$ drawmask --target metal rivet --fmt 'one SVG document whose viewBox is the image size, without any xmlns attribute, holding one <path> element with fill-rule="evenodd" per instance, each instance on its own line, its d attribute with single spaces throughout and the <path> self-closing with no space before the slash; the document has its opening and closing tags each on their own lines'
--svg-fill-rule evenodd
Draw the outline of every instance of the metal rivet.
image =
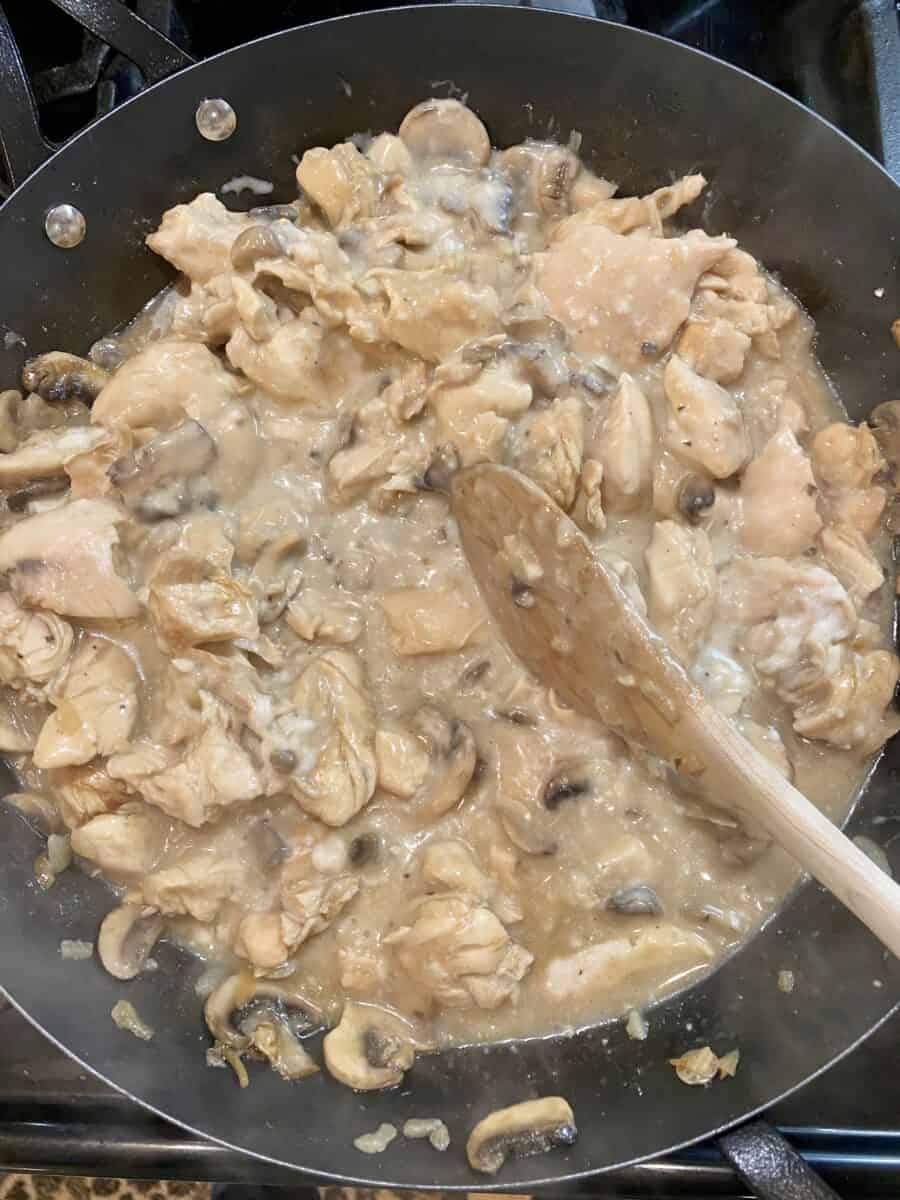
<svg viewBox="0 0 900 1200">
<path fill-rule="evenodd" d="M 83 240 L 86 234 L 86 221 L 81 211 L 71 204 L 65 203 L 54 206 L 46 213 L 44 225 L 46 235 L 52 244 L 60 248 L 68 249 L 78 246 Z"/>
<path fill-rule="evenodd" d="M 195 120 L 198 131 L 205 139 L 216 142 L 228 139 L 235 131 L 237 123 L 237 118 L 233 108 L 226 100 L 219 98 L 214 99 L 204 99 L 199 105 L 196 111 Z"/>
</svg>

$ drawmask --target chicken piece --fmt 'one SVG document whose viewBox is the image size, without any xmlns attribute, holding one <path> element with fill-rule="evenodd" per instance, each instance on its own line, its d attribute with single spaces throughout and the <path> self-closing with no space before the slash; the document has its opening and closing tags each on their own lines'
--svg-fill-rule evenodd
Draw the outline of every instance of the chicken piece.
<svg viewBox="0 0 900 1200">
<path fill-rule="evenodd" d="M 146 802 L 193 827 L 200 827 L 217 817 L 222 809 L 250 801 L 263 793 L 263 784 L 249 756 L 228 733 L 225 706 L 205 693 L 201 693 L 203 731 L 179 750 L 144 742 L 136 742 L 127 752 L 111 757 L 106 764 L 109 774 L 140 794 Z"/>
<path fill-rule="evenodd" d="M 842 422 L 836 422 L 819 431 L 814 438 L 811 445 L 812 464 L 816 475 L 823 486 L 830 489 L 861 489 L 871 487 L 875 477 L 883 468 L 885 464 L 875 437 L 867 425 L 852 426 Z"/>
<path fill-rule="evenodd" d="M 266 342 L 255 341 L 242 326 L 236 329 L 226 345 L 226 353 L 230 363 L 266 392 L 278 399 L 287 402 L 312 402 L 318 397 L 323 387 L 319 369 L 324 331 L 321 319 L 315 309 L 307 309 L 299 316 L 280 325 Z"/>
<path fill-rule="evenodd" d="M 194 281 L 205 283 L 230 268 L 230 251 L 235 238 L 253 222 L 246 214 L 230 212 L 212 193 L 202 193 L 189 203 L 177 205 L 165 212 L 160 227 L 146 238 L 147 246 Z"/>
<path fill-rule="evenodd" d="M 423 992 L 426 999 L 443 1008 L 476 1007 L 492 1011 L 516 994 L 518 985 L 533 961 L 533 955 L 512 940 L 497 916 L 475 896 L 462 892 L 452 892 L 422 898 L 412 906 L 408 922 L 384 937 L 384 944 L 391 947 L 397 963 Z"/>
<path fill-rule="evenodd" d="M 699 651 L 690 670 L 691 678 L 704 693 L 711 704 L 725 716 L 734 717 L 739 713 L 745 701 L 753 690 L 754 684 L 750 672 L 739 663 L 736 658 L 710 642 Z"/>
<path fill-rule="evenodd" d="M 452 839 L 429 840 L 423 851 L 421 863 L 422 879 L 427 891 L 461 891 L 474 896 L 492 907 L 502 922 L 509 924 L 522 920 L 523 912 L 519 903 L 513 898 L 502 893 L 497 881 L 479 867 L 473 855 L 465 843 Z"/>
<path fill-rule="evenodd" d="M 383 336 L 429 362 L 440 362 L 452 355 L 468 341 L 500 332 L 500 302 L 495 290 L 488 286 L 477 286 L 452 277 L 439 270 L 380 272 L 380 280 L 388 298 L 389 309 L 383 320 Z"/>
<path fill-rule="evenodd" d="M 48 693 L 55 710 L 44 723 L 33 752 L 34 765 L 43 768 L 83 765 L 98 755 L 107 756 L 122 750 L 128 741 L 138 715 L 138 672 L 130 656 L 116 644 L 98 637 L 86 637 Z"/>
<path fill-rule="evenodd" d="M 833 523 L 851 527 L 867 538 L 872 537 L 878 526 L 886 500 L 886 489 L 874 483 L 874 478 L 886 467 L 877 442 L 867 425 L 855 427 L 838 422 L 818 431 L 811 444 L 811 460 L 814 473 L 823 489 L 823 497 Z"/>
<path fill-rule="evenodd" d="M 279 618 L 299 590 L 303 580 L 301 561 L 307 549 L 305 519 L 288 500 L 278 500 L 255 507 L 241 509 L 235 543 L 236 557 L 242 565 L 251 567 L 245 583 L 256 599 L 259 625 L 267 624 Z"/>
<path fill-rule="evenodd" d="M 379 177 L 372 165 L 352 143 L 345 142 L 328 149 L 318 147 L 306 150 L 296 170 L 297 182 L 302 191 L 323 211 L 331 227 L 341 227 L 359 219 L 373 215 L 379 196 Z"/>
<path fill-rule="evenodd" d="M 532 400 L 532 386 L 515 378 L 508 364 L 500 363 L 486 368 L 473 380 L 457 385 L 443 383 L 438 375 L 428 398 L 429 406 L 437 418 L 438 442 L 454 444 L 458 452 L 461 465 L 466 466 L 485 461 L 496 461 L 511 420 L 527 412 Z M 543 424 L 550 427 L 538 431 L 538 454 L 552 432 L 553 419 L 545 419 Z M 560 414 L 565 422 L 570 443 L 574 435 L 575 415 L 567 409 Z M 565 458 L 567 451 L 562 447 L 557 453 Z"/>
<path fill-rule="evenodd" d="M 379 397 L 363 405 L 356 413 L 353 422 L 350 444 L 333 455 L 329 464 L 329 474 L 341 497 L 348 497 L 356 490 L 399 473 L 424 469 L 427 458 L 427 449 L 418 447 L 416 434 L 407 431 L 393 420 L 383 399 Z"/>
<path fill-rule="evenodd" d="M 424 783 L 430 771 L 430 755 L 424 739 L 404 730 L 378 729 L 375 738 L 375 748 L 378 787 L 406 800 L 415 795 Z"/>
<path fill-rule="evenodd" d="M 157 638 L 164 647 L 175 650 L 199 644 L 223 642 L 238 638 L 252 640 L 259 636 L 256 601 L 252 592 L 230 572 L 235 548 L 225 534 L 222 521 L 211 514 L 193 518 L 181 529 L 177 542 L 157 558 L 149 575 L 147 589 L 147 607 Z"/>
<path fill-rule="evenodd" d="M 703 277 L 700 282 L 701 289 L 739 301 L 747 301 L 765 305 L 768 299 L 768 287 L 765 277 L 761 274 L 758 262 L 748 253 L 738 248 L 733 248 L 715 264 L 715 269 Z"/>
<path fill-rule="evenodd" d="M 704 968 L 714 956 L 713 948 L 703 936 L 664 922 L 654 922 L 652 926 L 641 930 L 630 938 L 617 938 L 591 945 L 568 956 L 551 959 L 543 973 L 543 988 L 548 997 L 556 1003 L 580 1002 L 589 997 L 597 998 L 628 983 L 633 989 L 639 987 L 642 980 L 658 977 L 663 973 L 683 979 L 691 972 Z"/>
<path fill-rule="evenodd" d="M 884 571 L 863 535 L 850 525 L 826 526 L 819 533 L 819 546 L 826 563 L 847 590 L 856 606 L 861 607 L 869 597 L 881 587 L 884 581 Z"/>
<path fill-rule="evenodd" d="M 551 314 L 566 328 L 576 352 L 594 357 L 603 356 L 616 371 L 636 369 L 646 362 L 646 354 L 663 354 L 688 315 L 694 287 L 701 275 L 717 262 L 734 241 L 727 238 L 710 238 L 698 230 L 675 238 L 656 238 L 639 232 L 625 237 L 599 224 L 585 223 L 580 214 L 562 221 L 553 234 L 549 251 L 536 255 L 537 283 L 546 298 Z"/>
<path fill-rule="evenodd" d="M 366 156 L 380 174 L 387 176 L 407 176 L 412 168 L 412 156 L 402 140 L 394 134 L 382 133 L 375 137 L 366 150 Z"/>
<path fill-rule="evenodd" d="M 728 252 L 716 265 L 714 271 L 699 279 L 697 294 L 697 314 L 704 320 L 724 322 L 737 332 L 751 338 L 757 351 L 766 358 L 777 359 L 782 357 L 778 331 L 796 317 L 797 305 L 780 292 L 770 292 L 770 286 L 759 265 L 749 254 L 736 249 Z"/>
<path fill-rule="evenodd" d="M 95 402 L 91 418 L 121 436 L 134 429 L 141 444 L 125 463 L 115 462 L 110 472 L 115 475 L 127 468 L 145 477 L 158 468 L 160 458 L 171 458 L 184 436 L 185 475 L 203 458 L 208 459 L 203 468 L 206 499 L 214 498 L 214 492 L 224 499 L 243 497 L 255 475 L 260 449 L 252 416 L 239 396 L 242 385 L 204 345 L 168 338 L 150 344 L 122 366 Z M 149 430 L 172 431 L 171 436 L 147 440 Z M 154 517 L 176 515 L 182 509 L 176 504 L 174 513 L 159 510 Z"/>
<path fill-rule="evenodd" d="M 203 283 L 183 278 L 169 294 L 169 317 L 168 334 L 174 338 L 201 342 L 213 346 L 220 346 L 230 336 L 238 320 L 232 286 L 233 272 L 229 269 Z"/>
<path fill-rule="evenodd" d="M 137 597 L 116 570 L 114 552 L 119 540 L 117 525 L 125 519 L 119 507 L 106 500 L 82 499 L 25 519 L 8 529 L 0 537 L 0 571 L 8 571 L 11 591 L 21 605 L 51 610 L 63 616 L 120 620 L 126 620 L 140 615 L 141 607 Z"/>
<path fill-rule="evenodd" d="M 790 562 L 780 558 L 737 558 L 720 572 L 718 616 L 726 624 L 745 628 L 740 637 L 758 672 L 772 677 L 808 661 L 823 670 L 835 657 L 835 647 L 854 638 L 857 627 L 857 614 L 847 592 L 830 572 L 805 561 Z"/>
<path fill-rule="evenodd" d="M 238 581 L 223 573 L 217 578 L 187 582 L 175 582 L 163 586 L 155 576 L 148 597 L 148 607 L 157 637 L 163 646 L 173 649 L 191 645 L 215 643 L 241 638 L 249 641 L 259 637 L 259 632 L 252 594 Z"/>
<path fill-rule="evenodd" d="M 307 869 L 296 870 L 292 863 L 287 863 L 282 881 L 280 895 L 284 910 L 296 924 L 293 945 L 298 947 L 309 938 L 326 930 L 359 892 L 360 884 L 356 876 L 344 872 L 329 876 Z"/>
<path fill-rule="evenodd" d="M 336 930 L 337 957 L 340 973 L 340 986 L 352 995 L 371 1001 L 373 996 L 378 996 L 390 977 L 392 966 L 381 944 L 381 931 L 377 928 L 364 925 L 358 918 L 344 923 Z"/>
<path fill-rule="evenodd" d="M 289 604 L 286 610 L 286 620 L 291 629 L 306 641 L 323 641 L 345 644 L 355 641 L 363 630 L 363 615 L 358 605 L 350 601 L 318 595 L 304 591 L 303 595 Z"/>
<path fill-rule="evenodd" d="M 267 228 L 277 235 L 288 256 L 280 258 L 263 258 L 255 264 L 253 280 L 256 287 L 267 291 L 277 279 L 288 292 L 299 293 L 298 299 L 309 297 L 313 304 L 306 316 L 311 320 L 315 317 L 325 329 L 333 329 L 344 324 L 352 339 L 365 343 L 380 341 L 380 310 L 374 299 L 378 284 L 370 277 L 365 296 L 357 287 L 352 264 L 333 234 L 309 228 L 299 228 L 286 222 L 276 222 Z M 293 303 L 292 308 L 303 308 L 304 304 Z"/>
<path fill-rule="evenodd" d="M 711 320 L 691 320 L 685 325 L 678 342 L 677 353 L 694 372 L 721 384 L 734 383 L 741 375 L 752 340 L 729 322 L 718 318 Z"/>
<path fill-rule="evenodd" d="M 596 459 L 588 458 L 583 462 L 581 476 L 581 488 L 584 501 L 584 520 L 589 528 L 601 534 L 607 529 L 607 519 L 603 509 L 602 487 L 604 467 L 602 462 Z"/>
<path fill-rule="evenodd" d="M 694 652 L 706 636 L 711 622 L 717 596 L 717 578 L 710 541 L 704 530 L 688 528 L 668 519 L 654 524 L 651 540 L 645 554 L 649 578 L 648 614 L 653 627 L 685 665 L 689 664 Z"/>
<path fill-rule="evenodd" d="M 574 502 L 581 467 L 584 441 L 584 414 L 582 402 L 576 396 L 553 401 L 550 406 L 527 414 L 518 428 L 515 458 L 517 468 L 533 480 L 564 510 L 569 510 Z"/>
<path fill-rule="evenodd" d="M 425 586 L 399 589 L 381 596 L 379 602 L 386 616 L 393 650 L 396 655 L 407 656 L 456 652 L 468 644 L 486 620 L 481 602 L 470 591 L 452 587 L 440 588 Z"/>
<path fill-rule="evenodd" d="M 240 275 L 234 274 L 231 279 L 235 314 L 246 334 L 256 342 L 265 342 L 274 336 L 280 324 L 277 305 L 269 296 L 256 288 Z"/>
<path fill-rule="evenodd" d="M 170 825 L 157 811 L 137 801 L 129 801 L 112 812 L 99 813 L 72 831 L 71 842 L 73 852 L 94 863 L 114 878 L 145 875 L 154 869 L 164 851 Z"/>
<path fill-rule="evenodd" d="M 10 593 L 0 593 L 0 680 L 4 685 L 42 697 L 46 687 L 61 670 L 69 658 L 73 644 L 73 632 L 71 626 L 53 613 L 23 609 Z"/>
<path fill-rule="evenodd" d="M 761 452 L 746 468 L 741 481 L 740 492 L 743 509 L 741 540 L 744 547 L 753 554 L 783 557 L 800 556 L 812 547 L 822 526 L 816 503 L 817 489 L 809 460 L 793 433 L 785 429 L 770 438 Z"/>
<path fill-rule="evenodd" d="M 174 864 L 148 874 L 139 884 L 139 900 L 155 908 L 164 916 L 187 916 L 204 923 L 213 921 L 224 903 L 240 896 L 243 891 L 263 893 L 264 882 L 259 871 L 241 853 L 228 853 L 216 845 L 193 848 L 180 855 Z"/>
<path fill-rule="evenodd" d="M 580 218 L 584 225 L 599 224 L 619 234 L 625 234 L 638 229 L 647 230 L 657 236 L 662 236 L 663 221 L 671 218 L 683 207 L 697 199 L 706 184 L 705 178 L 699 174 L 685 176 L 673 183 L 642 197 L 602 198 L 581 212 Z"/>
<path fill-rule="evenodd" d="M 630 375 L 623 374 L 596 439 L 593 456 L 603 465 L 603 499 L 607 511 L 624 512 L 638 507 L 650 489 L 655 443 L 653 416 L 644 393 Z"/>
<path fill-rule="evenodd" d="M 133 441 L 131 431 L 124 427 L 120 427 L 113 431 L 101 430 L 96 431 L 101 439 L 93 447 L 71 457 L 65 465 L 70 487 L 69 500 L 101 498 L 118 499 L 109 472 L 115 462 L 132 453 Z"/>
<path fill-rule="evenodd" d="M 240 958 L 246 959 L 254 967 L 262 971 L 275 969 L 286 961 L 296 946 L 297 923 L 285 913 L 273 910 L 255 911 L 245 915 L 240 922 L 233 943 L 233 951 Z"/>
<path fill-rule="evenodd" d="M 224 368 L 218 358 L 206 347 L 196 342 L 166 337 L 150 344 L 124 363 L 98 395 L 91 410 L 91 421 L 112 430 L 123 426 L 135 430 L 172 428 L 182 422 L 186 413 L 212 432 L 205 420 L 210 404 L 233 398 L 236 381 Z"/>
<path fill-rule="evenodd" d="M 421 412 L 426 400 L 426 384 L 427 380 L 425 364 L 415 359 L 409 366 L 404 367 L 384 390 L 382 396 L 393 420 L 399 423 L 412 420 Z"/>
<path fill-rule="evenodd" d="M 897 679 L 898 665 L 893 653 L 864 645 L 863 630 L 847 592 L 828 570 L 806 563 L 762 558 L 734 560 L 720 575 L 720 618 L 751 626 L 741 641 L 757 672 L 794 711 L 794 729 L 803 736 L 827 741 L 841 748 L 870 753 L 898 728 L 895 717 L 884 715 Z"/>
<path fill-rule="evenodd" d="M 696 469 L 705 470 L 715 478 L 727 478 L 739 471 L 749 457 L 749 446 L 742 415 L 730 393 L 713 381 L 697 375 L 677 354 L 673 354 L 665 366 L 664 384 L 668 410 L 664 440 L 667 447 L 677 458 Z"/>
<path fill-rule="evenodd" d="M 890 708 L 900 672 L 897 656 L 886 650 L 876 650 L 865 653 L 845 652 L 840 668 L 827 676 L 825 680 L 815 680 L 810 673 L 802 670 L 795 676 L 783 676 L 778 689 L 779 695 L 794 707 L 794 728 L 801 736 L 824 741 L 843 750 L 855 750 L 863 754 L 873 753 L 900 728 L 900 719 Z"/>
<path fill-rule="evenodd" d="M 104 766 L 91 764 L 86 766 L 66 768 L 55 771 L 52 777 L 57 806 L 65 825 L 71 830 L 78 828 L 97 815 L 114 811 L 129 799 L 128 791 L 121 782 L 111 779 Z"/>
<path fill-rule="evenodd" d="M 63 427 L 58 429 L 40 430 L 31 434 L 11 453 L 0 455 L 0 489 L 7 491 L 33 481 L 65 476 L 67 465 L 76 457 L 94 449 L 109 438 L 105 431 L 87 426 Z"/>
<path fill-rule="evenodd" d="M 374 792 L 377 775 L 375 753 L 375 722 L 374 709 L 364 690 L 363 668 L 358 658 L 346 651 L 329 649 L 310 662 L 301 675 L 293 695 L 293 703 L 301 715 L 317 724 L 324 733 L 324 742 L 313 769 L 292 782 L 292 793 L 302 809 L 327 825 L 338 827 L 347 823 L 368 803 Z"/>
</svg>

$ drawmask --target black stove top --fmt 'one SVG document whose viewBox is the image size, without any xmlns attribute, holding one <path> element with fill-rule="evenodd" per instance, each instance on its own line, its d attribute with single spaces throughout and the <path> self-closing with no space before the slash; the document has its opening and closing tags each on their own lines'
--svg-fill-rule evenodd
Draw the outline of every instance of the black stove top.
<svg viewBox="0 0 900 1200">
<path fill-rule="evenodd" d="M 760 76 L 818 111 L 896 171 L 900 169 L 900 35 L 896 0 L 518 0 L 523 6 L 559 9 L 626 22 L 708 51 Z M 170 1177 L 298 1187 L 300 1176 L 218 1147 L 159 1120 L 85 1073 L 0 1000 L 0 1168 L 148 1178 Z M 900 1073 L 896 1069 L 900 1014 L 828 1072 L 767 1114 L 844 1197 L 900 1196 Z M 46 0 L 3 0 L 39 104 L 44 134 L 57 143 L 142 88 L 138 69 Z M 387 5 L 376 0 L 261 0 L 234 4 L 221 0 L 135 0 L 131 7 L 199 58 L 252 38 L 304 22 Z M 702 1145 L 647 1165 L 609 1174 L 581 1185 L 580 1194 L 603 1196 L 744 1196 L 745 1191 L 714 1145 Z M 120 0 L 91 0 L 90 9 Z"/>
</svg>

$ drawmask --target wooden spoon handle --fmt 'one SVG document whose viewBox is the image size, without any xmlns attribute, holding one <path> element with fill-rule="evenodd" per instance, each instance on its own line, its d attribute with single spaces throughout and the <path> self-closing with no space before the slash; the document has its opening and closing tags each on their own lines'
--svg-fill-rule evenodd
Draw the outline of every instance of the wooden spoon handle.
<svg viewBox="0 0 900 1200">
<path fill-rule="evenodd" d="M 682 730 L 691 740 L 703 765 L 705 791 L 713 800 L 722 795 L 722 804 L 760 826 L 804 868 L 846 905 L 894 954 L 900 957 L 900 886 L 888 876 L 739 734 L 732 724 L 706 703 L 684 714 Z"/>
</svg>

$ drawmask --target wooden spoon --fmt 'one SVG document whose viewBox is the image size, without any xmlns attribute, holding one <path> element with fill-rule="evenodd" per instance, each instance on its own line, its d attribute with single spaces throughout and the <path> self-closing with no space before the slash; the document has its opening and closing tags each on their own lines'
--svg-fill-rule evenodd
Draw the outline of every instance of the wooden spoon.
<svg viewBox="0 0 900 1200">
<path fill-rule="evenodd" d="M 678 771 L 695 779 L 711 802 L 735 813 L 751 827 L 758 825 L 849 908 L 895 954 L 900 956 L 900 888 L 794 787 L 710 705 L 633 603 L 616 568 L 594 549 L 572 520 L 531 481 L 508 468 L 487 464 L 457 472 L 450 493 L 464 549 L 482 593 L 507 642 L 522 662 L 566 703 L 671 762 Z"/>
</svg>

